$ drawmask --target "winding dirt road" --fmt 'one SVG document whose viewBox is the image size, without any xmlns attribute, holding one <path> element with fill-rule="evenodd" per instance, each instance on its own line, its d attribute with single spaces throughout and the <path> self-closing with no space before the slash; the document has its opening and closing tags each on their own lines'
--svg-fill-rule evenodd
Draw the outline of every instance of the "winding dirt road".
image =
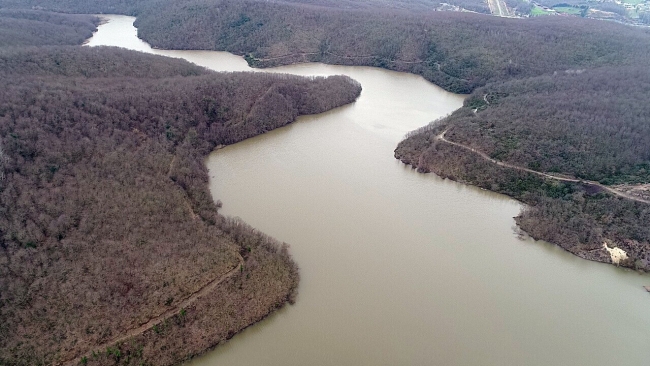
<svg viewBox="0 0 650 366">
<path fill-rule="evenodd" d="M 92 346 L 92 350 L 102 350 L 117 343 L 125 341 L 133 337 L 140 335 L 154 326 L 168 319 L 177 314 L 183 309 L 187 308 L 200 297 L 204 296 L 212 291 L 220 284 L 234 275 L 239 272 L 244 263 L 244 260 L 239 253 L 237 253 L 238 261 L 237 265 L 232 269 L 221 276 L 212 280 L 198 290 L 192 293 L 173 308 L 166 311 L 152 318 L 147 322 L 129 330 L 120 336 L 98 345 Z M 83 356 L 77 357 L 62 362 L 61 365 L 70 366 L 80 365 Z M 89 357 L 88 353 L 84 356 Z"/>
<path fill-rule="evenodd" d="M 598 187 L 614 195 L 631 200 L 643 203 L 650 204 L 649 200 L 642 199 L 617 190 L 594 181 L 584 180 L 572 177 L 567 177 L 549 174 L 518 166 L 493 159 L 486 154 L 469 146 L 458 143 L 448 140 L 445 136 L 449 129 L 447 129 L 436 136 L 436 139 L 472 152 L 479 155 L 483 158 L 499 166 L 505 167 L 518 170 L 523 171 L 547 178 L 559 181 L 578 183 L 582 183 Z"/>
</svg>

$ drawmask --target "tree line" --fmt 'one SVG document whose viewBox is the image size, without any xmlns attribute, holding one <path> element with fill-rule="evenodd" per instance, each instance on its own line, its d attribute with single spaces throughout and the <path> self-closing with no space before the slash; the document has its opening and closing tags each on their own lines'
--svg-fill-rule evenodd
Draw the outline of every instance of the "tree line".
<svg viewBox="0 0 650 366">
<path fill-rule="evenodd" d="M 416 14 L 382 9 L 378 10 L 329 8 L 315 10 L 305 6 L 281 4 L 271 2 L 198 0 L 188 3 L 173 4 L 161 11 L 140 13 L 136 22 L 140 36 L 156 47 L 174 49 L 216 49 L 249 56 L 253 66 L 263 67 L 295 62 L 312 61 L 339 64 L 375 66 L 418 74 L 450 91 L 468 93 L 491 82 L 534 76 L 559 70 L 614 65 L 648 64 L 650 37 L 645 31 L 607 22 L 559 17 L 545 17 L 537 19 L 508 19 L 456 12 L 424 12 Z"/>
<path fill-rule="evenodd" d="M 162 0 L 83 2 L 76 0 L 31 0 L 33 4 L 57 10 L 84 12 L 107 11 L 107 7 L 118 12 L 138 15 L 136 24 L 140 38 L 159 48 L 221 50 L 247 56 L 253 66 L 263 67 L 309 61 L 337 64 L 375 66 L 418 74 L 452 92 L 466 93 L 492 82 L 535 76 L 559 70 L 648 63 L 650 48 L 650 36 L 647 31 L 609 22 L 565 17 L 542 17 L 534 19 L 510 19 L 459 12 L 437 12 L 422 6 L 426 1 L 403 2 L 409 6 L 379 6 L 380 1 L 369 1 L 348 7 L 343 2 L 322 0 L 285 2 L 248 0 L 189 0 L 181 2 Z M 6 4 L 13 0 L 2 0 Z"/>
</svg>

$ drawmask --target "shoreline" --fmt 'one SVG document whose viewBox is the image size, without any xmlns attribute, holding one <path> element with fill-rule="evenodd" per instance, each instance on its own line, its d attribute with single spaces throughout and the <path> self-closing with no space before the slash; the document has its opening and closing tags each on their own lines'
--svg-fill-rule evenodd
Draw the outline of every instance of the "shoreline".
<svg viewBox="0 0 650 366">
<path fill-rule="evenodd" d="M 294 304 L 299 284 L 299 268 L 290 255 L 287 245 L 268 236 L 240 221 L 216 213 L 221 203 L 211 196 L 204 162 L 209 153 L 264 133 L 296 122 L 298 117 L 323 113 L 356 102 L 361 92 L 360 84 L 350 78 L 338 76 L 313 78 L 269 74 L 265 77 L 248 72 L 250 78 L 276 86 L 293 87 L 307 95 L 320 95 L 321 103 L 295 100 L 273 118 L 267 118 L 264 126 L 259 127 L 248 109 L 247 129 L 236 130 L 230 135 L 224 130 L 211 150 L 203 149 L 197 143 L 193 150 L 184 157 L 191 160 L 179 161 L 178 151 L 174 150 L 171 156 L 160 153 L 159 160 L 165 160 L 163 173 L 149 178 L 175 191 L 180 188 L 182 192 L 172 198 L 182 200 L 178 205 L 169 197 L 161 201 L 175 207 L 187 206 L 188 210 L 177 210 L 173 213 L 186 217 L 179 223 L 199 226 L 211 235 L 206 241 L 213 247 L 223 244 L 223 255 L 208 262 L 193 262 L 199 270 L 190 271 L 191 266 L 178 269 L 184 277 L 176 278 L 175 268 L 166 268 L 155 285 L 146 285 L 136 296 L 127 289 L 125 293 L 136 297 L 133 307 L 138 313 L 105 302 L 94 308 L 105 314 L 104 318 L 79 321 L 80 327 L 54 328 L 61 331 L 68 340 L 39 350 L 42 354 L 32 355 L 41 358 L 45 364 L 64 365 L 93 365 L 140 361 L 158 365 L 176 365 L 207 352 L 249 327 L 265 319 L 288 303 Z M 176 249 L 166 242 L 174 243 L 171 237 L 160 239 L 148 236 L 135 242 L 123 240 L 127 252 L 148 244 L 148 240 L 164 251 Z M 249 108 L 259 114 L 269 110 L 267 99 L 258 98 L 251 101 Z M 139 145 L 155 140 L 140 132 L 141 127 L 123 132 L 129 137 L 136 136 Z M 37 332 L 24 335 L 16 329 L 15 342 L 34 337 L 43 337 Z M 194 174 L 192 183 L 197 186 L 179 184 L 185 173 Z M 186 256 L 203 254 L 201 247 L 195 242 Z M 263 97 L 271 98 L 279 91 L 269 88 L 261 90 Z M 61 318 L 69 316 L 54 306 L 51 313 Z M 178 294 L 169 292 L 170 283 L 179 282 Z M 210 72 L 219 80 L 232 77 L 227 74 Z M 227 98 L 220 103 L 227 107 L 239 106 Z M 87 49 L 92 36 L 74 49 Z M 70 266 L 82 265 L 77 256 L 70 259 Z M 192 159 L 197 157 L 197 166 L 189 166 Z M 206 136 L 201 136 L 207 144 L 213 142 Z M 178 221 L 171 229 L 180 231 Z M 101 25 L 111 22 L 103 16 Z M 203 199 L 203 203 L 196 201 L 197 195 Z M 131 275 L 123 281 L 134 281 Z M 30 346 L 30 341 L 20 344 Z M 221 258 L 224 265 L 219 267 Z M 183 126 L 178 126 L 179 134 Z"/>
<path fill-rule="evenodd" d="M 376 55 L 346 56 L 327 52 L 323 54 L 317 52 L 303 52 L 287 54 L 279 56 L 263 58 L 255 58 L 251 54 L 235 53 L 228 51 L 209 49 L 195 49 L 207 51 L 226 52 L 239 57 L 246 61 L 249 67 L 258 70 L 263 70 L 276 67 L 289 66 L 312 63 L 321 63 L 327 65 L 361 67 L 372 67 L 395 72 L 401 72 L 424 78 L 428 82 L 448 92 L 454 93 L 468 97 L 472 92 L 460 93 L 450 90 L 443 85 L 427 78 L 420 74 L 404 69 L 394 67 L 403 64 L 419 64 L 425 61 L 412 61 L 389 60 L 388 64 L 378 65 L 370 64 L 364 60 L 375 60 L 380 57 Z M 518 215 L 515 219 L 518 228 L 535 240 L 546 241 L 561 248 L 574 255 L 591 261 L 609 264 L 615 264 L 611 255 L 604 249 L 581 251 L 572 251 L 559 244 L 532 235 L 521 228 Z M 609 193 L 644 203 L 649 203 L 645 199 L 632 196 L 609 187 L 601 187 Z M 448 178 L 461 184 L 469 185 L 496 193 L 500 193 L 525 205 L 527 204 L 512 196 L 473 184 L 471 182 L 438 175 L 444 178 Z M 192 51 L 188 49 L 168 49 L 155 47 L 146 40 L 139 37 L 137 38 L 145 42 L 153 49 L 173 51 Z M 420 171 L 420 167 L 404 161 L 396 155 L 396 159 Z M 344 62 L 338 62 L 327 59 L 327 54 Z M 634 270 L 632 267 L 616 264 L 618 266 Z M 636 270 L 643 273 L 650 273 L 649 271 Z M 602 251 L 595 255 L 594 251 Z M 312 60 L 314 56 L 318 60 Z M 539 172 L 534 173 L 547 175 Z M 225 147 L 221 145 L 218 149 Z M 462 105 L 458 110 L 463 109 Z"/>
<path fill-rule="evenodd" d="M 615 263 L 614 256 L 620 256 L 618 251 L 613 253 L 606 249 L 606 243 L 597 249 L 578 251 L 573 251 L 560 244 L 532 234 L 522 226 L 521 214 L 514 218 L 517 228 L 526 235 L 536 241 L 543 241 L 561 248 L 571 254 L 583 259 L 595 262 L 613 265 L 644 274 L 648 274 L 650 272 L 633 268 L 625 262 L 621 263 Z M 416 162 L 410 157 L 398 151 L 399 147 L 395 149 L 395 158 L 405 165 L 417 170 L 418 173 L 425 174 L 431 173 L 444 179 L 448 179 L 461 184 L 487 190 L 494 193 L 501 194 L 520 203 L 526 207 L 532 207 L 527 203 L 522 201 L 508 194 L 491 190 L 480 186 L 469 181 L 446 174 L 440 170 L 436 171 L 429 166 L 425 168 L 421 165 L 420 159 Z M 618 250 L 625 254 L 625 252 L 618 247 L 610 248 L 610 250 Z"/>
<path fill-rule="evenodd" d="M 135 329 L 137 332 L 133 334 L 129 331 L 115 340 L 104 343 L 96 347 L 107 347 L 106 357 L 115 357 L 114 350 L 118 350 L 122 347 L 129 347 L 128 342 L 134 343 L 138 337 L 146 338 L 149 337 L 155 337 L 158 333 L 157 328 L 164 322 L 166 328 L 168 322 L 183 322 L 181 312 L 186 311 L 191 315 L 200 312 L 205 309 L 202 307 L 197 308 L 195 301 L 206 300 L 212 295 L 216 295 L 212 292 L 222 284 L 226 285 L 231 282 L 235 283 L 243 280 L 243 275 L 237 276 L 237 266 L 218 278 L 216 282 L 212 281 L 190 296 L 190 299 L 183 300 L 182 303 L 149 321 Z M 287 302 L 291 303 L 291 298 L 295 293 L 295 287 L 293 291 L 289 291 L 283 299 L 269 307 L 267 312 L 260 315 L 247 324 L 233 331 L 228 330 L 224 338 L 213 343 L 196 351 L 192 351 L 182 360 L 170 364 L 180 364 L 200 356 L 215 349 L 218 346 L 229 340 L 249 327 L 254 325 L 264 320 L 280 309 L 284 307 Z M 599 260 L 599 257 L 590 258 L 588 254 L 591 251 L 579 252 L 573 252 L 556 243 L 552 243 L 581 258 L 593 261 L 614 264 L 605 260 Z M 449 178 L 464 185 L 472 185 L 476 187 L 483 188 L 461 179 Z M 66 365 L 73 365 L 76 361 L 86 364 L 83 360 L 83 356 L 77 358 L 68 362 L 66 360 Z M 544 240 L 536 238 L 521 228 L 519 220 L 515 219 L 517 226 L 529 236 L 536 240 Z M 396 158 L 420 172 L 420 168 L 397 157 Z M 215 148 L 215 151 L 230 145 L 220 145 Z M 386 70 L 396 71 L 385 67 L 374 66 Z M 519 202 L 522 202 L 513 196 L 505 195 Z M 422 77 L 422 75 L 405 71 L 400 72 L 405 72 Z M 210 286 L 210 290 L 204 293 L 201 292 Z M 243 269 L 243 259 L 240 255 L 241 260 L 240 265 Z M 109 21 L 104 18 L 105 22 L 100 23 L 105 25 Z M 431 83 L 442 88 L 443 87 L 428 80 Z M 286 65 L 294 65 L 297 63 L 290 63 Z M 123 352 L 119 354 L 127 354 L 127 351 Z M 369 66 L 367 65 L 353 65 L 356 66 Z M 108 349 L 114 349 L 110 353 Z M 434 173 L 444 178 L 444 176 Z M 88 40 L 83 43 L 86 45 Z M 195 297 L 196 293 L 200 293 Z M 170 336 L 167 338 L 175 338 Z M 95 350 L 91 353 L 95 354 Z M 324 61 L 317 61 L 325 63 Z"/>
</svg>

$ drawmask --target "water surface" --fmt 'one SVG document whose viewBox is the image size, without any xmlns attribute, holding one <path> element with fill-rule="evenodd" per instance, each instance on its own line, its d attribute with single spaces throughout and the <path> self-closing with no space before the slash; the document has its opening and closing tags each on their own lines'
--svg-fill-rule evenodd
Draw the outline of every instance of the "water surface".
<svg viewBox="0 0 650 366">
<path fill-rule="evenodd" d="M 611 266 L 582 260 L 548 243 L 517 239 L 513 229 L 521 205 L 512 199 L 428 175 L 418 174 L 393 158 L 393 149 L 404 134 L 460 107 L 464 97 L 446 92 L 417 76 L 372 68 L 303 64 L 260 71 L 312 75 L 346 74 L 359 81 L 364 89 L 357 102 L 323 114 L 303 117 L 291 125 L 219 150 L 207 158 L 212 195 L 223 202 L 223 213 L 239 217 L 264 232 L 291 244 L 291 251 L 301 268 L 300 294 L 295 305 L 287 307 L 205 355 L 190 362 L 192 366 L 229 365 L 646 365 L 650 359 L 650 296 L 641 286 L 650 284 L 650 277 Z M 154 50 L 137 38 L 132 17 L 110 16 L 88 44 L 118 46 L 180 58 L 220 71 L 251 71 L 242 58 L 223 52 Z"/>
</svg>

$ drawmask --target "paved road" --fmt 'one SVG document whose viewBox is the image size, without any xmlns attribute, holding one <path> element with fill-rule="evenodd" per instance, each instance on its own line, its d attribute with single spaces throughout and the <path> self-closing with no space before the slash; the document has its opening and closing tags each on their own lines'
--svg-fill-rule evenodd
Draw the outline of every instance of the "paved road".
<svg viewBox="0 0 650 366">
<path fill-rule="evenodd" d="M 514 15 L 512 13 L 503 0 L 488 0 L 488 4 L 492 14 L 498 16 L 505 17 L 509 17 Z"/>
</svg>

